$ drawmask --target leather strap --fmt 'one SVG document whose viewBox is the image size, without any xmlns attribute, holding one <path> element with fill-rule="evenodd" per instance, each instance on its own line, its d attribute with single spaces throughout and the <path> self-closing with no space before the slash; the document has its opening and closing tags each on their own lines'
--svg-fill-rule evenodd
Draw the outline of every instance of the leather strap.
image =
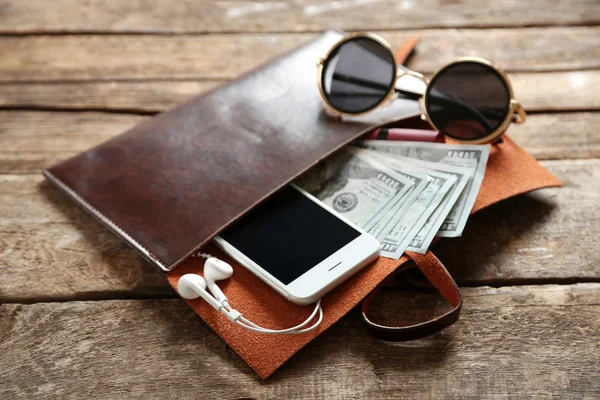
<svg viewBox="0 0 600 400">
<path fill-rule="evenodd" d="M 382 340 L 391 341 L 402 341 L 419 339 L 438 332 L 451 325 L 458 320 L 462 304 L 462 298 L 458 287 L 453 279 L 442 263 L 429 251 L 424 255 L 411 252 L 406 253 L 415 263 L 422 273 L 441 294 L 452 307 L 452 309 L 443 315 L 422 323 L 404 326 L 391 326 L 383 325 L 372 322 L 369 318 L 369 309 L 372 301 L 382 287 L 388 282 L 395 277 L 398 272 L 392 274 L 382 282 L 366 297 L 362 303 L 362 316 L 368 331 L 374 336 Z"/>
</svg>

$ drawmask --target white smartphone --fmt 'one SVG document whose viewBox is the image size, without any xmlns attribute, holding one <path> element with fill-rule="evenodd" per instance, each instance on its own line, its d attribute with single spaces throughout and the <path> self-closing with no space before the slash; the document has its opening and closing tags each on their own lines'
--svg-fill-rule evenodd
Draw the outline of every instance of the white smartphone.
<svg viewBox="0 0 600 400">
<path fill-rule="evenodd" d="M 378 257 L 380 250 L 380 245 L 378 241 L 337 214 L 317 199 L 294 185 L 288 185 L 259 205 L 215 238 L 216 244 L 237 261 L 293 303 L 300 304 L 314 303 L 339 284 Z"/>
</svg>

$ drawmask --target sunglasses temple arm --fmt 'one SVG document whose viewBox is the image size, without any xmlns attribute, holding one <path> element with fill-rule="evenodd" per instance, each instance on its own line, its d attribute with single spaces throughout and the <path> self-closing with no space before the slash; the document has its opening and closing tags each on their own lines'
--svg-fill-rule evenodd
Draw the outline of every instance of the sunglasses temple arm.
<svg viewBox="0 0 600 400">
<path fill-rule="evenodd" d="M 373 81 L 351 76 L 346 74 L 334 73 L 333 75 L 333 79 L 339 81 L 355 84 L 361 86 L 385 91 L 389 91 L 389 86 L 378 83 Z"/>
<path fill-rule="evenodd" d="M 408 91 L 401 89 L 396 88 L 394 89 L 395 93 L 396 93 L 401 96 L 412 100 L 419 100 L 422 96 L 423 98 L 422 94 L 417 93 Z"/>
<path fill-rule="evenodd" d="M 456 97 L 449 94 L 438 88 L 434 90 L 431 90 L 428 97 L 428 101 L 439 104 L 444 104 L 448 106 L 453 106 L 461 109 L 467 112 L 477 119 L 488 131 L 493 131 L 493 126 L 486 117 L 486 115 L 492 117 L 498 117 L 492 110 L 480 110 L 465 103 Z"/>
<path fill-rule="evenodd" d="M 333 75 L 333 79 L 338 81 L 355 84 L 361 86 L 374 89 L 385 91 L 387 92 L 389 90 L 389 86 L 383 85 L 377 82 L 347 75 L 346 74 L 334 73 Z M 408 91 L 396 88 L 393 88 L 395 92 L 403 96 L 414 100 L 418 100 L 422 96 L 421 94 Z"/>
<path fill-rule="evenodd" d="M 438 89 L 441 92 L 442 96 L 437 96 L 437 100 L 448 105 L 452 105 L 462 109 L 470 113 L 482 123 L 488 130 L 492 129 L 492 125 L 490 123 L 485 117 L 485 110 L 481 111 L 466 104 L 459 99 L 449 95 L 446 93 Z M 421 80 L 428 86 L 429 83 L 422 74 L 411 70 L 401 65 L 398 67 L 398 71 L 396 79 L 397 81 L 404 76 L 412 76 Z M 396 88 L 395 89 L 396 93 L 417 101 L 423 95 Z M 429 98 L 433 97 L 431 94 Z"/>
<path fill-rule="evenodd" d="M 457 107 L 467 111 L 475 117 L 488 129 L 492 129 L 493 127 L 485 117 L 485 112 L 482 112 L 464 103 L 459 100 L 453 98 L 449 97 L 433 97 L 434 103 L 436 100 L 440 103 Z M 417 100 L 423 96 L 420 94 L 396 88 L 395 87 L 395 92 L 402 96 L 413 100 Z"/>
<path fill-rule="evenodd" d="M 362 86 L 385 91 L 389 90 L 389 87 L 372 81 L 359 78 L 344 74 L 334 73 L 333 75 L 333 79 L 344 82 L 351 83 Z M 492 127 L 488 120 L 476 109 L 467 105 L 462 102 L 455 99 L 442 97 L 437 97 L 436 100 L 440 100 L 442 102 L 456 106 L 468 111 L 476 117 L 487 129 L 491 129 Z M 418 100 L 422 95 L 420 94 L 400 89 L 394 87 L 394 91 L 398 94 L 413 100 Z"/>
<path fill-rule="evenodd" d="M 459 100 L 451 98 L 442 97 L 434 98 L 441 102 L 459 107 L 467 110 L 476 117 L 485 125 L 491 128 L 491 126 L 485 117 L 485 114 L 494 114 L 494 111 L 481 111 L 467 105 Z M 395 88 L 395 92 L 403 97 L 408 98 L 414 100 L 418 100 L 424 95 L 417 93 L 408 91 L 401 89 Z M 497 117 L 497 115 L 490 115 L 493 117 Z"/>
<path fill-rule="evenodd" d="M 521 103 L 513 99 L 512 101 L 511 99 L 511 105 L 513 106 L 514 112 L 513 116 L 512 117 L 512 121 L 518 124 L 523 124 L 526 120 L 526 113 L 524 108 Z"/>
</svg>

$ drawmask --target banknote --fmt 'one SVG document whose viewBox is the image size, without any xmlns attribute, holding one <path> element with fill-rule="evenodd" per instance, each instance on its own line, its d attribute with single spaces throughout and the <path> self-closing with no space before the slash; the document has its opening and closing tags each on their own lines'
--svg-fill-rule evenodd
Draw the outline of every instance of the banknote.
<svg viewBox="0 0 600 400">
<path fill-rule="evenodd" d="M 346 148 L 336 155 L 336 162 L 339 167 L 336 171 L 335 176 L 324 183 L 313 194 L 324 203 L 364 230 L 369 231 L 393 206 L 397 204 L 414 184 L 411 180 L 399 174 L 390 168 L 373 160 L 360 155 L 354 149 Z"/>
<path fill-rule="evenodd" d="M 392 227 L 388 227 L 390 221 L 396 213 L 402 212 L 406 208 L 404 208 L 409 202 L 409 198 L 414 190 L 415 186 L 413 185 L 402 197 L 395 205 L 391 208 L 369 229 L 367 233 L 376 238 L 380 235 L 387 234 Z"/>
<path fill-rule="evenodd" d="M 444 195 L 440 203 L 433 211 L 427 219 L 425 223 L 415 236 L 411 240 L 406 249 L 415 252 L 422 254 L 425 254 L 431 243 L 444 222 L 452 207 L 450 199 L 454 197 L 456 193 L 453 186 Z M 448 178 L 455 180 L 454 186 L 461 185 L 464 187 L 465 181 L 458 181 L 456 174 L 448 174 Z"/>
<path fill-rule="evenodd" d="M 468 181 L 465 190 L 459 197 L 447 219 L 442 225 L 437 235 L 441 237 L 455 237 L 461 235 L 480 188 L 486 167 L 490 149 L 489 145 L 459 145 L 423 142 L 379 141 L 366 140 L 361 142 L 361 146 L 379 151 L 429 162 L 462 167 L 473 168 L 474 172 Z"/>
<path fill-rule="evenodd" d="M 420 217 L 414 224 L 410 219 L 405 221 L 401 220 L 384 241 L 392 245 L 398 239 L 394 236 L 405 229 L 409 229 L 404 240 L 398 247 L 425 254 L 435 235 L 431 232 L 437 232 L 443 210 L 442 203 L 454 186 L 457 180 L 456 176 L 435 171 L 429 174 L 433 179 L 430 184 L 434 194 L 429 198 L 425 197 L 423 201 L 416 204 L 421 207 L 417 209 L 414 215 Z M 398 254 L 399 249 L 391 247 L 389 251 L 394 251 L 393 256 L 398 257 L 402 254 Z M 436 211 L 438 211 L 439 215 L 435 215 Z"/>
<path fill-rule="evenodd" d="M 388 154 L 365 149 L 375 159 L 395 170 L 418 172 L 427 174 L 430 179 L 424 191 L 420 193 L 416 200 L 404 214 L 397 214 L 390 222 L 390 229 L 384 229 L 386 237 L 376 237 L 382 244 L 382 256 L 398 259 L 409 246 L 414 252 L 425 253 L 432 239 L 435 226 L 439 226 L 440 220 L 439 216 L 443 210 L 442 206 L 434 217 L 430 218 L 438 208 L 457 180 L 456 176 L 439 172 L 434 170 L 416 166 L 413 159 L 392 157 Z"/>
<path fill-rule="evenodd" d="M 431 170 L 454 177 L 457 180 L 445 195 L 442 201 L 436 208 L 423 227 L 416 236 L 413 244 L 409 245 L 408 250 L 424 254 L 441 227 L 449 221 L 454 222 L 458 215 L 451 213 L 461 194 L 464 190 L 469 179 L 475 171 L 471 168 L 465 167 L 457 167 L 452 165 L 429 162 L 400 156 L 388 153 L 389 154 L 382 153 L 383 157 L 387 156 L 391 162 L 394 160 L 417 167 Z"/>
<path fill-rule="evenodd" d="M 431 179 L 425 172 L 403 166 L 405 168 L 396 168 L 392 165 L 381 162 L 386 166 L 390 167 L 399 174 L 413 182 L 413 185 L 397 203 L 373 226 L 368 231 L 369 234 L 381 241 L 389 232 L 393 227 L 390 221 L 398 219 L 408 211 L 426 187 Z M 357 148 L 353 151 L 366 159 L 370 159 L 379 162 L 377 159 L 378 153 L 371 150 Z"/>
<path fill-rule="evenodd" d="M 434 236 L 430 233 L 435 231 L 436 222 L 439 221 L 439 216 L 443 210 L 439 207 L 447 193 L 452 187 L 456 181 L 455 176 L 438 173 L 433 173 L 429 176 L 433 178 L 426 189 L 419 197 L 404 216 L 396 222 L 393 225 L 386 237 L 382 239 L 382 253 L 384 256 L 396 259 L 400 258 L 403 252 L 409 248 L 413 251 L 423 254 L 426 252 Z M 439 214 L 435 215 L 437 209 Z"/>
</svg>

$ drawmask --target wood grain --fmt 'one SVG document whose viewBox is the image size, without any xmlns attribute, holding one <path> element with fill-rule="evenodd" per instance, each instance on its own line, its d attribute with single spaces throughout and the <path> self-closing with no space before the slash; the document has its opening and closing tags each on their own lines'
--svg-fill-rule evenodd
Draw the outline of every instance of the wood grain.
<svg viewBox="0 0 600 400">
<path fill-rule="evenodd" d="M 150 117 L 146 116 L 110 114 L 93 112 L 41 112 L 19 111 L 0 111 L 0 173 L 37 173 L 57 162 L 67 158 L 105 141 L 127 130 Z M 509 130 L 510 135 L 526 149 L 535 156 L 542 159 L 587 158 L 600 156 L 600 133 L 597 128 L 600 124 L 600 113 L 583 112 L 581 113 L 566 113 L 530 115 L 525 125 L 512 125 Z"/>
<path fill-rule="evenodd" d="M 174 296 L 163 275 L 148 264 L 123 242 L 71 202 L 40 175 L 0 175 L 0 273 L 2 281 L 0 285 L 0 301 L 30 302 L 34 301 L 86 299 L 128 298 L 158 296 Z"/>
<path fill-rule="evenodd" d="M 95 298 L 122 298 L 175 295 L 152 267 L 143 263 L 135 253 L 38 175 L 0 175 L 0 301 L 23 302 Z M 468 223 L 464 238 L 445 240 L 435 250 L 460 284 L 472 285 L 483 284 L 501 285 L 534 281 L 545 282 L 599 280 L 600 272 L 595 242 L 600 235 L 600 216 L 597 212 L 597 205 L 600 200 L 600 160 L 544 161 L 546 167 L 565 183 L 565 188 L 547 189 L 500 204 L 473 217 Z"/>
<path fill-rule="evenodd" d="M 26 83 L 14 82 L 0 83 L 0 108 L 9 109 L 66 110 L 83 110 L 114 111 L 136 113 L 155 113 L 166 110 L 184 102 L 194 96 L 205 92 L 226 82 L 225 80 L 197 81 L 193 80 L 175 81 L 167 80 L 165 81 L 121 81 L 101 82 L 95 81 Z"/>
<path fill-rule="evenodd" d="M 589 71 L 549 72 L 537 73 L 510 73 L 509 78 L 517 98 L 525 107 L 527 111 L 535 111 L 540 112 L 574 110 L 600 110 L 600 96 L 595 93 L 595 88 L 600 87 L 600 70 L 591 70 Z"/>
<path fill-rule="evenodd" d="M 310 40 L 315 34 L 279 33 L 275 34 L 221 34 L 174 36 L 128 35 L 42 36 L 0 37 L 0 82 L 20 81 L 86 80 L 153 79 L 230 79 Z M 473 55 L 494 61 L 510 72 L 591 69 L 600 67 L 600 54 L 597 43 L 600 27 L 554 27 L 548 28 L 432 30 L 380 32 L 392 45 L 401 43 L 416 34 L 422 37 L 418 51 L 410 62 L 411 68 L 424 73 L 432 72 L 458 57 Z"/>
<path fill-rule="evenodd" d="M 515 124 L 509 127 L 508 133 L 525 149 L 539 159 L 591 158 L 598 158 L 600 154 L 600 135 L 597 128 L 600 121 L 600 112 L 582 112 L 577 113 L 536 114 L 528 116 L 526 123 L 519 125 Z"/>
<path fill-rule="evenodd" d="M 211 80 L 205 81 L 187 80 L 179 81 L 166 80 L 162 81 L 110 81 L 44 82 L 38 83 L 6 82 L 0 84 L 0 108 L 10 109 L 67 110 L 87 110 L 147 113 L 155 113 L 168 109 L 189 99 L 227 82 L 227 80 Z M 563 111 L 600 110 L 600 100 L 596 88 L 600 86 L 600 70 L 584 71 L 545 72 L 541 73 L 510 73 L 509 77 L 517 97 L 524 105 L 527 111 Z"/>
<path fill-rule="evenodd" d="M 83 398 L 300 398 L 304 399 L 401 398 L 491 399 L 525 398 L 600 399 L 600 297 L 600 265 L 596 249 L 600 228 L 600 98 L 596 92 L 600 84 L 600 8 L 597 0 L 544 0 L 479 2 L 475 0 L 368 0 L 152 1 L 0 0 L 0 191 L 0 398 L 78 399 Z M 395 45 L 416 34 L 423 38 L 408 66 L 428 75 L 458 56 L 473 55 L 489 59 L 508 71 L 517 97 L 531 113 L 526 124 L 509 128 L 512 136 L 566 184 L 564 188 L 543 190 L 504 202 L 471 217 L 463 238 L 441 241 L 434 250 L 463 287 L 464 307 L 460 322 L 440 334 L 415 342 L 388 344 L 373 339 L 365 331 L 356 310 L 302 350 L 267 382 L 263 382 L 176 296 L 160 274 L 42 178 L 39 170 L 114 136 L 160 112 L 227 81 L 311 39 L 319 32 L 333 27 L 349 30 L 375 30 Z M 407 292 L 388 286 L 374 302 L 374 321 L 420 321 L 437 315 L 447 307 L 436 294 Z"/>
<path fill-rule="evenodd" d="M 595 241 L 600 234 L 600 217 L 598 213 L 596 196 L 600 194 L 600 160 L 549 161 L 542 163 L 563 182 L 564 188 L 551 188 L 515 198 L 484 210 L 470 218 L 462 238 L 442 241 L 432 249 L 435 253 L 461 285 L 504 285 L 543 282 L 557 282 L 600 281 L 600 271 Z"/>
<path fill-rule="evenodd" d="M 529 1 L 527 5 L 510 1 L 496 1 L 483 7 L 476 0 L 452 1 L 437 1 L 433 0 L 396 2 L 392 0 L 366 1 L 337 1 L 299 0 L 251 2 L 247 1 L 205 1 L 185 0 L 174 3 L 167 0 L 153 1 L 151 8 L 146 2 L 106 1 L 81 2 L 74 0 L 61 0 L 50 2 L 39 0 L 22 1 L 13 0 L 4 2 L 1 14 L 3 21 L 0 33 L 91 33 L 100 32 L 123 33 L 132 32 L 155 33 L 212 33 L 227 32 L 320 31 L 333 27 L 348 30 L 369 30 L 444 27 L 488 27 L 597 24 L 600 20 L 600 14 L 593 0 L 570 2 L 538 0 Z"/>
<path fill-rule="evenodd" d="M 63 160 L 119 134 L 149 118 L 145 116 L 96 113 L 64 113 L 42 112 L 0 112 L 0 168 L 0 172 L 30 172 L 38 173 L 56 162 Z"/>
<path fill-rule="evenodd" d="M 262 382 L 180 299 L 52 303 L 30 305 L 6 304 L 0 306 L 0 354 L 0 397 L 5 398 L 169 398 L 283 398 L 287 399 L 410 398 L 480 399 L 489 398 L 557 397 L 563 399 L 597 398 L 600 394 L 600 382 L 597 378 L 600 323 L 599 284 L 590 283 L 578 285 L 492 288 L 469 288 L 464 290 L 465 303 L 461 320 L 443 333 L 421 341 L 393 344 L 378 341 L 367 334 L 356 313 L 352 313 L 302 350 L 268 381 Z M 426 302 L 411 302 L 410 298 L 394 292 L 389 300 L 392 307 L 399 310 L 408 303 L 424 316 L 430 311 Z"/>
</svg>

